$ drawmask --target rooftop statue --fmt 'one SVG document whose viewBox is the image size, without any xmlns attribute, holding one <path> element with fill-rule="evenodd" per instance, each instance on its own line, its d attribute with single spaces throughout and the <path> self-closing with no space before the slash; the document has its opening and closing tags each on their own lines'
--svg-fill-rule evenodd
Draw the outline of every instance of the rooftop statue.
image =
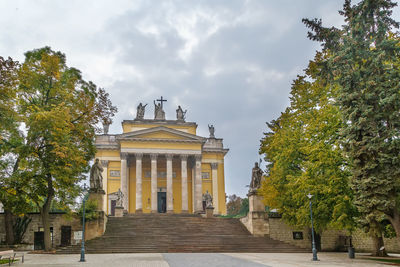
<svg viewBox="0 0 400 267">
<path fill-rule="evenodd" d="M 90 189 L 96 192 L 97 192 L 100 190 L 102 190 L 103 179 L 102 174 L 103 170 L 102 166 L 101 166 L 98 158 L 96 158 L 95 162 L 91 168 L 90 173 Z"/>
<path fill-rule="evenodd" d="M 176 111 L 177 120 L 180 121 L 185 121 L 185 117 L 187 110 L 183 111 L 184 110 L 180 107 L 182 106 L 178 106 L 178 109 Z"/>
<path fill-rule="evenodd" d="M 166 100 L 161 97 L 162 98 L 155 101 L 153 101 L 155 106 L 155 115 L 154 119 L 157 120 L 165 120 L 165 113 L 163 109 L 163 102 L 164 102 L 168 101 Z M 157 104 L 156 101 L 161 102 Z"/>
<path fill-rule="evenodd" d="M 215 138 L 214 131 L 215 133 L 215 129 L 213 125 L 208 125 L 210 136 L 208 137 L 213 138 Z"/>
<path fill-rule="evenodd" d="M 148 105 L 146 104 L 147 105 L 142 105 L 142 103 L 140 103 L 137 108 L 137 112 L 136 119 L 144 119 L 145 109 L 145 107 Z"/>
</svg>

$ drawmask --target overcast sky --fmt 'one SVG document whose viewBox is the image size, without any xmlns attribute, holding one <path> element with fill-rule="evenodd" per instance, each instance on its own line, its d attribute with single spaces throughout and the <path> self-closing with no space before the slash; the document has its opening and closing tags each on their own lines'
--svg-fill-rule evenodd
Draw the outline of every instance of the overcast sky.
<svg viewBox="0 0 400 267">
<path fill-rule="evenodd" d="M 153 118 L 153 100 L 162 96 L 169 101 L 164 104 L 167 119 L 175 119 L 175 111 L 178 105 L 187 110 L 187 121 L 198 122 L 198 135 L 208 136 L 208 124 L 214 124 L 216 138 L 224 138 L 224 146 L 230 149 L 225 159 L 226 193 L 245 196 L 250 179 L 251 169 L 259 157 L 258 152 L 260 140 L 267 129 L 265 122 L 275 119 L 288 104 L 291 82 L 306 66 L 320 45 L 306 39 L 307 30 L 301 22 L 301 18 L 322 18 L 325 26 L 340 26 L 343 22 L 337 11 L 342 7 L 343 0 L 279 0 L 247 1 L 243 0 L 209 1 L 141 1 L 125 0 L 117 1 L 47 0 L 0 0 L 0 54 L 23 62 L 25 51 L 46 46 L 66 54 L 67 64 L 81 70 L 85 79 L 92 81 L 109 92 L 113 103 L 119 109 L 109 133 L 121 133 L 121 120 L 134 118 L 139 102 L 148 103 L 145 118 Z M 395 20 L 400 21 L 400 12 L 398 6 L 394 11 Z"/>
</svg>

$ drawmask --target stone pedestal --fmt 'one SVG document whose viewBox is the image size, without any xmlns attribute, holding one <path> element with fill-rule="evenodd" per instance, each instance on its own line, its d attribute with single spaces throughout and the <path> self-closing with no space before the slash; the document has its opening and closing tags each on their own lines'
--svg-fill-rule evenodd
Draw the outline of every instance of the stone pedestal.
<svg viewBox="0 0 400 267">
<path fill-rule="evenodd" d="M 265 206 L 263 202 L 263 197 L 257 194 L 258 193 L 248 194 L 249 202 L 249 212 L 264 212 L 265 210 Z"/>
<path fill-rule="evenodd" d="M 249 200 L 249 212 L 247 216 L 240 219 L 241 221 L 246 227 L 252 235 L 257 236 L 262 236 L 269 235 L 269 224 L 268 217 L 265 211 L 265 207 L 263 203 L 263 197 L 254 192 L 248 194 Z"/>
<path fill-rule="evenodd" d="M 123 217 L 124 212 L 124 208 L 119 206 L 117 207 L 115 207 L 115 217 Z"/>
<path fill-rule="evenodd" d="M 206 218 L 213 218 L 213 215 L 214 207 L 207 207 L 206 210 Z"/>
<path fill-rule="evenodd" d="M 105 203 L 104 198 L 105 200 L 105 191 L 101 189 L 96 191 L 95 191 L 91 189 L 89 192 L 89 196 L 88 200 L 92 200 L 96 202 L 97 204 L 97 210 L 100 211 L 106 212 L 106 207 L 104 203 Z"/>
</svg>

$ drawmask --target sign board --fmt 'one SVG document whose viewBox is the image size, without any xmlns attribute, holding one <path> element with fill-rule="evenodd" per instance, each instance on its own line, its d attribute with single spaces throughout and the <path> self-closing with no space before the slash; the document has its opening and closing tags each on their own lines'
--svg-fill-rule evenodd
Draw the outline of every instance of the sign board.
<svg viewBox="0 0 400 267">
<path fill-rule="evenodd" d="M 293 239 L 296 240 L 303 240 L 303 232 L 293 232 Z"/>
<path fill-rule="evenodd" d="M 74 239 L 77 240 L 82 240 L 82 231 L 74 231 Z"/>
</svg>

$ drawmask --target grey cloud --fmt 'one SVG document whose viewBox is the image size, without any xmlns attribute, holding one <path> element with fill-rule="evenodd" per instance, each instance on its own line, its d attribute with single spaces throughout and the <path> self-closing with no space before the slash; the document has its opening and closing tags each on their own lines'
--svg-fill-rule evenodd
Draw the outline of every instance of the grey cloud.
<svg viewBox="0 0 400 267">
<path fill-rule="evenodd" d="M 153 100 L 163 95 L 168 101 L 165 106 L 167 118 L 174 119 L 177 104 L 188 110 L 187 119 L 199 123 L 198 135 L 208 136 L 207 123 L 214 123 L 216 130 L 216 136 L 224 138 L 225 145 L 231 149 L 226 158 L 225 172 L 227 194 L 237 194 L 245 196 L 253 162 L 258 160 L 259 141 L 267 130 L 265 122 L 276 118 L 287 105 L 292 80 L 306 67 L 319 45 L 308 40 L 306 36 L 307 30 L 301 22 L 301 18 L 322 18 L 326 23 L 338 26 L 342 23 L 337 11 L 342 5 L 342 1 L 324 0 L 243 1 L 239 0 L 209 1 L 115 1 L 111 2 L 98 0 L 89 2 L 73 1 L 58 2 L 48 1 L 35 2 L 23 1 L 13 4 L 0 3 L 0 9 L 4 11 L 1 18 L 0 55 L 22 59 L 22 52 L 41 46 L 49 45 L 66 53 L 69 64 L 82 70 L 84 76 L 108 90 L 114 104 L 120 109 L 109 131 L 116 133 L 121 132 L 121 120 L 134 118 L 138 102 L 149 103 L 145 117 L 153 118 Z M 399 21 L 400 13 L 397 7 L 394 14 Z"/>
</svg>

